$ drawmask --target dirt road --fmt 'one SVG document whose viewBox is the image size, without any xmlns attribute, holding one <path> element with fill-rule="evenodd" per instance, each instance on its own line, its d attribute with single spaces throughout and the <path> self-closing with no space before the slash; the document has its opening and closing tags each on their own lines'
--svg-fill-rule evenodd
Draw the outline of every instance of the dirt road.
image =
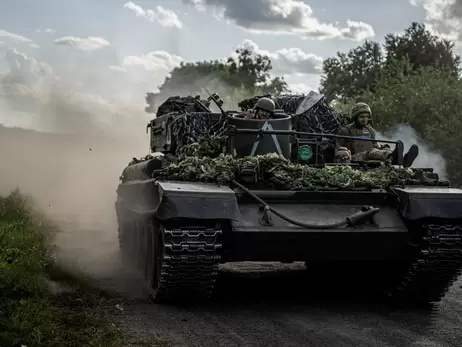
<svg viewBox="0 0 462 347">
<path fill-rule="evenodd" d="M 350 294 L 342 295 L 340 282 L 337 297 L 310 297 L 295 289 L 301 282 L 306 285 L 301 267 L 296 265 L 284 270 L 275 268 L 271 271 L 262 269 L 258 265 L 253 269 L 246 267 L 239 273 L 229 269 L 224 271 L 220 279 L 218 297 L 205 307 L 176 307 L 156 305 L 140 302 L 125 303 L 120 320 L 134 336 L 159 338 L 176 346 L 374 346 L 460 346 L 462 341 L 461 320 L 462 307 L 459 294 L 454 288 L 433 313 L 426 310 L 414 311 L 388 307 L 385 302 L 372 297 L 359 298 Z M 283 281 L 283 285 L 277 285 L 276 281 Z"/>
<path fill-rule="evenodd" d="M 108 238 L 102 245 L 108 251 L 92 261 L 91 270 L 102 286 L 122 293 L 126 298 L 120 301 L 120 306 L 124 310 L 115 315 L 131 338 L 131 346 L 151 346 L 154 341 L 163 341 L 166 346 L 356 346 L 423 346 L 428 347 L 461 346 L 462 336 L 462 296 L 461 281 L 457 282 L 443 301 L 433 309 L 405 309 L 391 305 L 384 298 L 371 293 L 356 294 L 346 289 L 344 283 L 331 284 L 320 293 L 314 294 L 309 290 L 315 285 L 302 264 L 258 264 L 246 263 L 223 267 L 217 285 L 217 296 L 207 305 L 168 306 L 152 304 L 146 300 L 147 290 L 143 281 L 133 271 L 122 268 L 118 262 L 117 244 Z M 81 254 L 81 266 L 90 259 Z M 101 266 L 96 268 L 93 261 L 98 261 Z M 73 255 L 67 249 L 68 257 Z M 98 234 L 93 234 L 95 242 Z M 80 249 L 77 241 L 75 249 Z"/>
</svg>

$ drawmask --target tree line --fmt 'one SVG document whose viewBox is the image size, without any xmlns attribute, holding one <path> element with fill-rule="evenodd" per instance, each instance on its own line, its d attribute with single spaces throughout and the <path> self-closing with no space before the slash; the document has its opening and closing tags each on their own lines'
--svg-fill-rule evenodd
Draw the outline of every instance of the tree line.
<svg viewBox="0 0 462 347">
<path fill-rule="evenodd" d="M 384 37 L 383 44 L 369 40 L 345 53 L 337 52 L 335 56 L 324 59 L 320 90 L 338 111 L 348 112 L 353 103 L 363 101 L 370 105 L 373 112 L 374 126 L 377 130 L 385 132 L 392 130 L 396 124 L 407 124 L 413 128 L 421 140 L 433 150 L 441 153 L 447 162 L 447 172 L 454 185 L 462 185 L 462 165 L 459 160 L 462 156 L 462 83 L 460 75 L 460 56 L 455 53 L 455 44 L 449 40 L 433 35 L 424 24 L 414 22 L 400 34 L 388 34 Z M 239 48 L 233 57 L 223 60 L 184 63 L 174 69 L 161 86 L 158 94 L 164 101 L 173 91 L 183 90 L 200 93 L 206 86 L 223 83 L 242 96 L 285 93 L 290 91 L 284 79 L 279 77 L 271 77 L 272 66 L 269 57 L 255 53 L 245 48 Z"/>
<path fill-rule="evenodd" d="M 423 24 L 413 23 L 401 34 L 389 34 L 385 36 L 383 45 L 372 41 L 366 41 L 361 45 L 345 53 L 338 52 L 336 56 L 326 59 L 323 64 L 323 75 L 321 81 L 320 92 L 340 110 L 348 110 L 354 102 L 363 101 L 371 105 L 375 127 L 380 131 L 391 132 L 397 124 L 407 124 L 413 128 L 418 136 L 431 150 L 441 153 L 446 160 L 448 175 L 454 186 L 462 185 L 462 165 L 459 160 L 462 156 L 462 86 L 460 63 L 460 56 L 455 53 L 454 42 L 434 35 Z"/>
</svg>

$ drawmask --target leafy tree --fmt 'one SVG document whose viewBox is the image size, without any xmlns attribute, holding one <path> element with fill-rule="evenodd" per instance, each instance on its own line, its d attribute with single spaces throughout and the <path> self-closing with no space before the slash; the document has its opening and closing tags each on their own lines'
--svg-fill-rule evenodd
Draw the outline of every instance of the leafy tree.
<svg viewBox="0 0 462 347">
<path fill-rule="evenodd" d="M 324 94 L 329 101 L 336 99 L 344 100 L 355 97 L 360 94 L 365 90 L 374 90 L 378 74 L 383 66 L 383 53 L 379 44 L 371 41 L 367 41 L 362 45 L 349 51 L 347 54 L 338 52 L 337 57 L 324 60 L 323 65 L 324 74 L 321 78 L 321 83 L 320 92 Z"/>
<path fill-rule="evenodd" d="M 460 72 L 460 56 L 454 53 L 454 43 L 449 40 L 441 39 L 437 36 L 431 34 L 426 28 L 424 24 L 414 22 L 405 30 L 404 35 L 399 35 L 389 34 L 385 36 L 385 49 L 387 53 L 387 64 L 391 61 L 407 58 L 414 70 L 418 70 L 419 68 L 429 66 L 450 72 L 452 75 L 457 76 Z"/>
<path fill-rule="evenodd" d="M 338 99 L 344 101 L 350 98 L 354 98 L 366 91 L 374 93 L 377 82 L 381 74 L 389 75 L 393 71 L 398 71 L 402 75 L 416 72 L 423 67 L 432 67 L 449 72 L 454 76 L 458 76 L 460 69 L 460 57 L 454 53 L 454 44 L 447 40 L 442 39 L 432 34 L 426 29 L 425 25 L 413 22 L 405 31 L 403 35 L 389 34 L 385 36 L 385 43 L 382 48 L 379 43 L 367 41 L 362 45 L 350 50 L 347 54 L 338 52 L 336 57 L 325 59 L 323 66 L 324 73 L 322 77 L 320 91 L 325 94 L 328 100 Z M 409 68 L 396 70 L 396 65 L 404 62 Z"/>
<path fill-rule="evenodd" d="M 272 68 L 271 60 L 266 55 L 256 54 L 251 50 L 244 48 L 240 48 L 235 51 L 237 57 L 230 57 L 225 61 L 215 60 L 209 61 L 182 63 L 179 67 L 175 67 L 159 88 L 159 93 L 150 93 L 148 97 L 150 104 L 156 103 L 156 100 L 162 101 L 173 94 L 194 94 L 203 92 L 204 88 L 226 90 L 224 94 L 233 94 L 237 89 L 252 94 L 258 93 L 267 94 L 269 93 L 274 94 L 288 91 L 287 83 L 282 78 L 278 77 L 271 78 L 270 75 Z"/>
<path fill-rule="evenodd" d="M 227 67 L 225 63 L 215 60 L 216 61 L 190 62 L 186 63 L 182 62 L 180 66 L 176 67 L 171 71 L 170 76 L 166 77 L 162 85 L 159 87 L 160 93 L 174 91 L 183 88 L 200 89 L 200 84 L 205 80 L 216 79 L 220 79 L 227 75 Z"/>
<path fill-rule="evenodd" d="M 266 56 L 259 54 L 255 55 L 253 51 L 245 48 L 240 48 L 235 51 L 237 58 L 232 57 L 228 58 L 228 75 L 224 77 L 224 80 L 231 85 L 242 87 L 252 92 L 259 91 L 270 93 L 279 93 L 287 91 L 287 84 L 281 77 L 275 77 L 271 79 L 270 75 L 272 68 L 271 60 Z"/>
</svg>

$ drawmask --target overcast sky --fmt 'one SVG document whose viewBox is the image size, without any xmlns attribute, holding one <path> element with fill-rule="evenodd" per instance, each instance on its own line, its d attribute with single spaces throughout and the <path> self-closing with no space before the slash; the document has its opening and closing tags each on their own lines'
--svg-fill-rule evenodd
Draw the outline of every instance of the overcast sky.
<svg viewBox="0 0 462 347">
<path fill-rule="evenodd" d="M 154 91 L 171 69 L 182 61 L 191 61 L 215 59 L 229 56 L 236 47 L 243 45 L 251 46 L 271 57 L 275 74 L 284 76 L 296 92 L 309 92 L 310 88 L 318 89 L 322 60 L 333 55 L 338 51 L 345 51 L 360 44 L 366 39 L 381 40 L 388 32 L 402 32 L 412 21 L 425 22 L 435 32 L 457 40 L 460 33 L 460 18 L 459 0 L 389 0 L 384 2 L 360 0 L 138 0 L 130 1 L 104 0 L 0 0 L 0 73 L 10 78 L 3 81 L 23 85 L 3 92 L 16 94 L 41 93 L 50 80 L 60 84 L 60 88 L 71 88 L 92 94 L 84 96 L 105 105 L 111 97 L 128 100 L 132 98 L 142 100 L 146 91 Z"/>
</svg>

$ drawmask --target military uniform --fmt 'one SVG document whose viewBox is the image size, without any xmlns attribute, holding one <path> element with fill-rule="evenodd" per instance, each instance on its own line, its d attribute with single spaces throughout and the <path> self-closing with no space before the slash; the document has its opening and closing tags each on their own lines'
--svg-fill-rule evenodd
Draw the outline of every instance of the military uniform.
<svg viewBox="0 0 462 347">
<path fill-rule="evenodd" d="M 355 161 L 376 160 L 384 161 L 388 159 L 393 152 L 388 146 L 383 147 L 374 141 L 364 141 L 352 139 L 344 139 L 338 138 L 336 146 L 336 162 L 348 162 L 351 160 Z M 357 103 L 352 110 L 352 117 L 354 122 L 340 129 L 337 135 L 363 138 L 368 139 L 375 139 L 375 131 L 370 125 L 360 126 L 357 121 L 357 118 L 360 114 L 365 113 L 371 115 L 370 107 L 364 103 Z M 347 158 L 345 148 L 350 152 L 350 158 Z"/>
</svg>

